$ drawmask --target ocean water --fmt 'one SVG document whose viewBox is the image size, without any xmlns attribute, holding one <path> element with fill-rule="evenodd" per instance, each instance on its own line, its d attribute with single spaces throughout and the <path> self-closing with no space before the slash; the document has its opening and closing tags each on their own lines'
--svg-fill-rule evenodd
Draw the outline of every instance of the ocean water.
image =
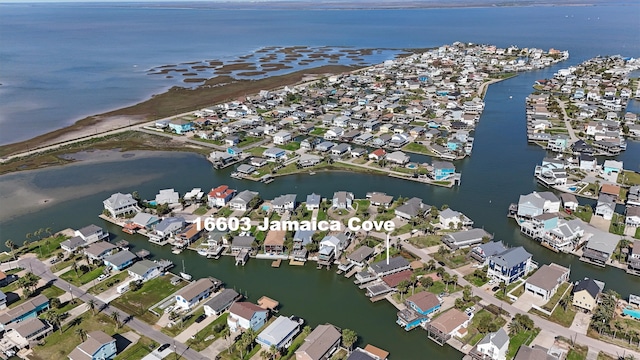
<svg viewBox="0 0 640 360">
<path fill-rule="evenodd" d="M 174 85 L 176 80 L 147 75 L 146 71 L 154 66 L 212 59 L 234 59 L 266 46 L 346 46 L 360 48 L 426 48 L 459 41 L 524 47 L 556 48 L 570 50 L 571 58 L 566 64 L 573 64 L 597 55 L 621 54 L 627 56 L 640 56 L 640 4 L 619 4 L 607 2 L 600 6 L 570 7 L 558 6 L 445 9 L 375 10 L 244 10 L 153 8 L 138 4 L 117 5 L 109 4 L 0 4 L 0 145 L 23 140 L 70 124 L 84 117 L 139 102 Z M 378 60 L 391 56 L 385 53 Z"/>
</svg>

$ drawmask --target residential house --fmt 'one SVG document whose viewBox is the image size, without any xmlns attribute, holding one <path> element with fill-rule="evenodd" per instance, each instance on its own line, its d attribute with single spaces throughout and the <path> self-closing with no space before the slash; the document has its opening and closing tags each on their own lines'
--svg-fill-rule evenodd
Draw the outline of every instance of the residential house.
<svg viewBox="0 0 640 360">
<path fill-rule="evenodd" d="M 173 130 L 175 133 L 179 134 L 183 134 L 189 131 L 193 130 L 193 123 L 190 121 L 183 119 L 172 119 L 168 124 L 169 128 Z"/>
<path fill-rule="evenodd" d="M 230 209 L 237 210 L 246 211 L 250 208 L 250 204 L 253 199 L 257 197 L 259 193 L 254 191 L 244 190 L 236 195 L 233 199 L 228 202 Z"/>
<path fill-rule="evenodd" d="M 283 213 L 287 211 L 292 212 L 296 207 L 296 200 L 297 194 L 288 194 L 282 195 L 277 197 L 271 201 L 272 206 L 274 210 L 280 213 Z"/>
<path fill-rule="evenodd" d="M 452 337 L 458 337 L 462 338 L 466 333 L 466 328 L 472 318 L 459 310 L 454 308 L 452 308 L 427 323 L 426 328 L 428 333 L 428 337 L 441 345 Z"/>
<path fill-rule="evenodd" d="M 366 261 L 373 255 L 374 251 L 372 248 L 363 245 L 358 248 L 348 255 L 347 256 L 348 261 L 356 266 L 364 267 L 366 265 Z"/>
<path fill-rule="evenodd" d="M 162 220 L 159 217 L 154 215 L 142 212 L 139 212 L 131 219 L 131 223 L 136 226 L 143 229 L 150 230 L 158 223 Z"/>
<path fill-rule="evenodd" d="M 142 260 L 135 263 L 127 270 L 130 277 L 135 281 L 140 281 L 145 282 L 161 275 L 163 270 L 162 266 L 161 266 L 155 262 L 148 260 Z"/>
<path fill-rule="evenodd" d="M 210 316 L 212 315 L 217 316 L 219 315 L 231 307 L 232 304 L 242 296 L 233 289 L 223 289 L 206 302 L 203 307 L 204 309 L 205 315 Z"/>
<path fill-rule="evenodd" d="M 620 195 L 621 189 L 621 187 L 617 185 L 611 184 L 603 184 L 600 189 L 599 195 L 600 194 L 604 194 L 613 197 L 614 201 L 618 199 Z"/>
<path fill-rule="evenodd" d="M 110 243 L 102 241 L 92 244 L 84 250 L 85 255 L 92 261 L 101 261 L 107 256 L 112 254 L 116 251 L 117 247 Z"/>
<path fill-rule="evenodd" d="M 221 281 L 213 278 L 201 278 L 177 291 L 175 298 L 176 298 L 175 306 L 188 311 L 199 302 L 207 298 L 221 286 Z"/>
<path fill-rule="evenodd" d="M 525 281 L 525 291 L 529 292 L 535 295 L 539 296 L 548 301 L 556 292 L 559 286 L 563 283 L 569 281 L 570 269 L 564 267 L 553 263 L 547 265 L 546 264 L 541 267 L 531 276 Z"/>
<path fill-rule="evenodd" d="M 232 239 L 231 246 L 231 251 L 232 255 L 236 255 L 244 250 L 248 251 L 252 250 L 253 243 L 255 242 L 255 237 L 251 236 L 236 236 Z"/>
<path fill-rule="evenodd" d="M 370 204 L 376 206 L 382 206 L 386 208 L 387 208 L 392 205 L 393 200 L 393 196 L 388 195 L 385 193 L 374 192 L 370 193 L 367 193 L 366 196 L 370 201 Z"/>
<path fill-rule="evenodd" d="M 640 240 L 634 240 L 634 241 L 631 247 L 631 250 L 628 256 L 627 260 L 629 269 L 636 271 L 640 271 Z"/>
<path fill-rule="evenodd" d="M 284 145 L 292 140 L 292 136 L 290 132 L 286 131 L 282 131 L 275 133 L 273 136 L 273 140 L 274 144 L 280 145 Z"/>
<path fill-rule="evenodd" d="M 70 360 L 111 360 L 117 355 L 116 340 L 101 330 L 89 332 L 87 335 L 87 340 L 76 347 L 68 356 Z"/>
<path fill-rule="evenodd" d="M 433 161 L 432 165 L 433 169 L 431 175 L 434 180 L 439 181 L 447 180 L 448 179 L 455 174 L 455 166 L 451 162 L 441 161 Z"/>
<path fill-rule="evenodd" d="M 470 354 L 474 359 L 487 360 L 506 360 L 506 355 L 508 350 L 510 339 L 504 328 L 500 328 L 497 332 L 488 333 L 475 347 Z"/>
<path fill-rule="evenodd" d="M 341 156 L 351 151 L 351 147 L 349 144 L 345 143 L 341 143 L 331 148 L 331 154 L 337 156 Z"/>
<path fill-rule="evenodd" d="M 161 204 L 175 205 L 179 203 L 179 197 L 180 199 L 178 192 L 171 188 L 172 189 L 164 189 L 160 190 L 158 194 L 156 195 L 155 200 L 156 204 L 160 205 Z"/>
<path fill-rule="evenodd" d="M 386 155 L 386 159 L 390 162 L 400 165 L 402 165 L 406 164 L 410 161 L 410 157 L 403 152 L 401 151 L 396 151 Z"/>
<path fill-rule="evenodd" d="M 463 214 L 448 208 L 439 212 L 439 222 L 441 226 L 445 229 L 459 229 L 463 227 L 471 226 L 473 225 L 473 221 Z"/>
<path fill-rule="evenodd" d="M 640 206 L 627 206 L 626 209 L 625 221 L 625 225 L 631 227 L 640 227 Z"/>
<path fill-rule="evenodd" d="M 303 153 L 305 154 L 300 155 L 296 163 L 302 167 L 309 167 L 317 165 L 321 162 L 322 162 L 322 158 L 319 156 Z"/>
<path fill-rule="evenodd" d="M 104 231 L 101 227 L 97 226 L 98 225 L 91 224 L 75 231 L 74 235 L 81 238 L 88 244 L 109 238 L 109 233 Z"/>
<path fill-rule="evenodd" d="M 575 195 L 567 193 L 562 193 L 560 196 L 562 203 L 563 208 L 567 211 L 571 212 L 576 211 L 578 206 L 579 206 L 579 203 Z"/>
<path fill-rule="evenodd" d="M 352 204 L 354 197 L 353 193 L 344 191 L 340 191 L 334 193 L 332 200 L 332 207 L 338 209 L 349 209 L 347 210 L 353 209 Z"/>
<path fill-rule="evenodd" d="M 334 352 L 340 347 L 341 333 L 336 327 L 330 324 L 323 325 L 319 325 L 305 338 L 304 342 L 295 353 L 295 360 L 326 360 L 330 359 Z"/>
<path fill-rule="evenodd" d="M 123 194 L 118 192 L 118 193 L 113 194 L 107 199 L 103 201 L 104 209 L 108 211 L 111 217 L 115 217 L 119 216 L 138 212 L 137 201 L 133 198 L 131 194 Z"/>
<path fill-rule="evenodd" d="M 533 268 L 532 259 L 532 255 L 525 250 L 521 245 L 520 247 L 510 248 L 499 254 L 488 257 L 488 265 L 487 276 L 500 282 L 501 281 L 508 285 L 529 273 Z"/>
<path fill-rule="evenodd" d="M 6 329 L 6 326 L 12 323 L 17 323 L 31 318 L 35 318 L 40 314 L 48 310 L 49 308 L 49 299 L 43 295 L 38 295 L 1 313 L 0 314 L 0 331 Z"/>
<path fill-rule="evenodd" d="M 320 208 L 321 198 L 321 196 L 317 194 L 313 193 L 309 195 L 307 195 L 306 202 L 305 204 L 308 211 L 312 211 Z"/>
<path fill-rule="evenodd" d="M 324 141 L 317 145 L 315 149 L 320 152 L 327 152 L 331 150 L 336 144 L 332 142 L 328 141 Z"/>
<path fill-rule="evenodd" d="M 396 323 L 403 327 L 407 331 L 412 329 L 425 323 L 429 320 L 428 316 L 439 310 L 440 310 L 441 304 L 437 296 L 427 291 L 424 291 L 409 297 L 405 300 L 406 308 L 397 312 L 397 319 Z"/>
<path fill-rule="evenodd" d="M 137 256 L 129 251 L 125 250 L 126 251 L 121 251 L 109 256 L 104 258 L 104 263 L 107 267 L 111 267 L 112 270 L 117 271 L 122 270 L 133 264 L 137 258 Z"/>
<path fill-rule="evenodd" d="M 175 235 L 183 229 L 186 223 L 183 217 L 168 217 L 163 219 L 155 226 L 154 233 L 157 237 L 161 239 L 165 239 Z M 154 240 L 153 239 L 150 235 L 150 240 Z"/>
<path fill-rule="evenodd" d="M 489 242 L 475 246 L 472 250 L 470 255 L 479 262 L 484 265 L 488 265 L 487 260 L 490 256 L 493 256 L 503 252 L 507 249 L 501 241 L 493 241 Z"/>
<path fill-rule="evenodd" d="M 320 248 L 319 257 L 323 258 L 318 260 L 324 260 L 324 263 L 331 264 L 333 260 L 338 259 L 349 244 L 349 240 L 347 236 L 343 233 L 335 235 L 327 235 L 321 240 L 319 244 Z"/>
<path fill-rule="evenodd" d="M 268 148 L 263 152 L 263 156 L 269 161 L 273 162 L 282 159 L 286 159 L 286 151 L 282 149 L 278 148 Z"/>
<path fill-rule="evenodd" d="M 410 269 L 410 265 L 408 261 L 404 258 L 400 256 L 395 256 L 388 259 L 389 260 L 385 259 L 372 264 L 370 266 L 369 270 L 374 276 L 381 277 L 398 272 L 405 270 Z"/>
<path fill-rule="evenodd" d="M 88 243 L 79 236 L 75 236 L 71 238 L 60 243 L 61 247 L 64 251 L 71 253 L 74 252 L 80 248 L 84 247 Z"/>
<path fill-rule="evenodd" d="M 478 244 L 482 243 L 485 238 L 491 239 L 494 237 L 483 229 L 476 228 L 471 230 L 448 233 L 442 237 L 442 240 L 446 245 L 455 250 L 459 248 L 464 248 Z"/>
<path fill-rule="evenodd" d="M 386 154 L 386 151 L 383 149 L 378 149 L 371 152 L 368 157 L 369 160 L 379 161 L 385 158 Z"/>
<path fill-rule="evenodd" d="M 284 246 L 286 231 L 284 230 L 270 230 L 267 235 L 264 241 L 264 250 L 265 254 L 280 255 L 284 253 Z"/>
<path fill-rule="evenodd" d="M 610 195 L 604 194 L 601 193 L 598 197 L 598 200 L 595 209 L 594 214 L 602 217 L 606 220 L 612 220 L 613 214 L 615 211 L 615 206 L 616 206 L 614 197 Z"/>
<path fill-rule="evenodd" d="M 32 344 L 37 342 L 45 337 L 53 331 L 53 326 L 37 318 L 31 318 L 24 321 L 8 325 L 2 338 L 0 341 L 0 351 L 5 354 L 12 352 L 15 353 L 30 346 Z"/>
<path fill-rule="evenodd" d="M 227 320 L 227 325 L 232 332 L 252 329 L 255 331 L 259 330 L 266 322 L 269 311 L 249 302 L 234 302 L 229 309 L 229 314 Z"/>
<path fill-rule="evenodd" d="M 621 237 L 617 235 L 608 233 L 592 227 L 589 231 L 593 234 L 592 235 L 584 246 L 583 249 L 583 254 L 581 259 L 586 260 L 597 265 L 604 266 L 616 249 Z"/>
<path fill-rule="evenodd" d="M 293 250 L 292 255 L 294 256 L 294 260 L 301 261 L 306 261 L 307 253 L 306 246 L 312 242 L 312 238 L 315 231 L 311 230 L 297 230 L 293 237 Z"/>
<path fill-rule="evenodd" d="M 589 278 L 585 278 L 576 282 L 572 290 L 573 298 L 572 304 L 586 312 L 592 311 L 597 305 L 598 298 L 604 287 L 603 284 Z"/>
<path fill-rule="evenodd" d="M 609 160 L 605 160 L 603 166 L 603 172 L 608 175 L 614 174 L 618 174 L 622 173 L 623 169 L 623 162 L 621 161 Z"/>
<path fill-rule="evenodd" d="M 555 213 L 560 211 L 560 200 L 556 195 L 551 192 L 534 192 L 527 195 L 521 195 L 518 204 L 518 208 L 517 215 L 520 217 L 533 217 L 548 212 Z"/>
<path fill-rule="evenodd" d="M 268 326 L 262 331 L 258 335 L 256 339 L 257 343 L 267 348 L 274 346 L 279 350 L 287 349 L 292 343 L 293 339 L 300 331 L 300 324 L 299 322 L 280 315 L 275 321 Z"/>
<path fill-rule="evenodd" d="M 423 217 L 431 211 L 431 206 L 424 204 L 420 198 L 414 197 L 405 202 L 405 203 L 397 207 L 394 212 L 397 217 L 409 220 L 416 217 Z"/>
<path fill-rule="evenodd" d="M 229 186 L 225 185 L 221 185 L 215 188 L 214 188 L 209 192 L 207 197 L 208 201 L 208 205 L 211 207 L 223 207 L 236 195 L 237 191 L 234 189 L 229 188 Z"/>
<path fill-rule="evenodd" d="M 531 347 L 526 345 L 521 345 L 518 350 L 513 360 L 558 360 L 558 357 L 553 355 L 549 354 L 549 350 L 545 348 L 538 345 L 535 345 Z"/>
</svg>

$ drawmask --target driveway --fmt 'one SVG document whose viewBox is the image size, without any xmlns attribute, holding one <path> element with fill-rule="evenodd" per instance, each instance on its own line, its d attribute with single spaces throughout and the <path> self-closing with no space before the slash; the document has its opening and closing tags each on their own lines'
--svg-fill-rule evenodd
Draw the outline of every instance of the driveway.
<svg viewBox="0 0 640 360">
<path fill-rule="evenodd" d="M 538 296 L 532 294 L 525 291 L 512 305 L 515 307 L 525 312 L 528 312 L 534 304 L 540 307 L 544 305 L 547 301 Z M 525 285 L 520 285 L 523 286 Z"/>
<path fill-rule="evenodd" d="M 218 317 L 216 316 L 207 316 L 204 320 L 199 323 L 195 322 L 186 329 L 174 338 L 178 341 L 185 343 L 193 336 L 210 324 Z"/>
<path fill-rule="evenodd" d="M 570 329 L 578 333 L 582 334 L 586 334 L 591 320 L 591 314 L 587 313 L 583 313 L 582 311 L 578 311 L 576 314 L 574 319 L 570 327 Z"/>
</svg>

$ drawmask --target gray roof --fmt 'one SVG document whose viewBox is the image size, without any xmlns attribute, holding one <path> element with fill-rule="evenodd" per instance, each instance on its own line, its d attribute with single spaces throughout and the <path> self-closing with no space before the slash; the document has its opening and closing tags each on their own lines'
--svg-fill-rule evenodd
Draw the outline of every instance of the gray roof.
<svg viewBox="0 0 640 360">
<path fill-rule="evenodd" d="M 559 202 L 560 200 L 555 194 L 551 192 L 546 191 L 544 192 L 540 192 L 537 194 L 544 199 L 544 200 L 554 202 Z"/>
<path fill-rule="evenodd" d="M 308 244 L 312 241 L 312 237 L 315 232 L 316 231 L 310 230 L 297 230 L 294 235 L 293 240 L 296 242 L 301 242 L 302 246 L 304 246 Z"/>
<path fill-rule="evenodd" d="M 536 193 L 531 193 L 533 194 L 521 195 L 519 198 L 518 206 L 528 202 L 532 204 L 535 208 L 543 209 L 545 200 L 540 197 L 536 196 Z"/>
<path fill-rule="evenodd" d="M 86 253 L 91 255 L 98 256 L 104 252 L 107 251 L 111 250 L 116 248 L 116 246 L 110 243 L 102 241 L 91 244 L 88 248 L 84 249 Z"/>
<path fill-rule="evenodd" d="M 94 224 L 92 224 L 79 229 L 78 231 L 82 236 L 86 237 L 91 235 L 99 231 L 102 231 L 102 228 Z"/>
<path fill-rule="evenodd" d="M 156 263 L 152 261 L 148 260 L 144 260 L 137 262 L 131 266 L 128 270 L 129 271 L 140 276 L 143 276 L 150 269 L 155 268 L 159 268 L 160 266 Z"/>
<path fill-rule="evenodd" d="M 548 354 L 548 351 L 544 348 L 538 346 L 530 347 L 525 345 L 521 345 L 513 360 L 558 360 L 553 356 Z"/>
<path fill-rule="evenodd" d="M 454 243 L 461 243 L 476 240 L 482 241 L 482 238 L 486 236 L 491 238 L 491 234 L 482 229 L 476 228 L 466 231 L 461 231 L 448 234 L 446 236 L 452 239 Z"/>
<path fill-rule="evenodd" d="M 510 268 L 525 261 L 533 256 L 525 250 L 523 246 L 518 246 L 520 247 L 511 248 L 499 254 L 490 257 L 490 260 L 494 261 L 498 266 L 502 266 Z"/>
<path fill-rule="evenodd" d="M 562 193 L 560 196 L 563 203 L 573 202 L 578 203 L 578 201 L 575 195 L 573 194 L 566 193 Z"/>
<path fill-rule="evenodd" d="M 320 359 L 332 348 L 334 344 L 340 340 L 341 334 L 333 325 L 328 324 L 324 325 L 318 325 L 305 339 L 305 341 L 295 353 L 305 353 L 310 359 Z"/>
<path fill-rule="evenodd" d="M 184 218 L 180 217 L 169 217 L 164 219 L 157 224 L 155 228 L 156 231 L 160 231 L 163 232 L 170 228 L 180 229 L 183 225 L 184 227 L 185 222 Z"/>
<path fill-rule="evenodd" d="M 78 236 L 76 236 L 62 242 L 60 246 L 65 246 L 72 249 L 80 246 L 84 246 L 87 242 L 85 240 Z"/>
<path fill-rule="evenodd" d="M 142 212 L 139 212 L 133 217 L 131 221 L 135 224 L 142 226 L 147 226 L 151 224 L 155 223 L 159 221 L 158 217 L 154 215 Z"/>
<path fill-rule="evenodd" d="M 614 252 L 621 237 L 617 235 L 608 233 L 592 227 L 587 231 L 594 235 L 590 238 L 585 246 L 586 249 L 591 249 L 603 253 L 611 255 Z"/>
<path fill-rule="evenodd" d="M 345 152 L 349 150 L 350 149 L 350 145 L 345 143 L 342 143 L 332 148 L 332 151 Z"/>
<path fill-rule="evenodd" d="M 446 161 L 433 161 L 432 165 L 434 169 L 455 169 L 455 167 L 453 164 L 453 163 Z"/>
<path fill-rule="evenodd" d="M 361 246 L 353 252 L 347 256 L 347 258 L 356 262 L 361 262 L 365 260 L 370 256 L 373 254 L 373 249 L 367 246 Z"/>
<path fill-rule="evenodd" d="M 252 172 L 255 171 L 255 167 L 251 165 L 245 164 L 240 164 L 242 165 L 238 166 L 237 171 L 243 173 L 247 174 Z"/>
<path fill-rule="evenodd" d="M 276 345 L 282 341 L 294 330 L 299 327 L 299 323 L 288 318 L 283 316 L 280 316 L 259 334 L 258 338 L 265 340 L 271 344 Z"/>
<path fill-rule="evenodd" d="M 527 283 L 534 285 L 540 288 L 545 290 L 550 291 L 559 283 L 559 279 L 566 273 L 570 270 L 563 267 L 552 263 L 551 265 L 544 265 L 538 269 L 535 273 L 526 280 Z"/>
<path fill-rule="evenodd" d="M 130 252 L 125 250 L 109 256 L 103 260 L 117 266 L 120 266 L 126 263 L 135 259 L 136 259 L 136 255 Z"/>
<path fill-rule="evenodd" d="M 6 310 L 0 314 L 0 324 L 7 324 L 11 322 L 17 318 L 26 314 L 32 311 L 37 307 L 45 303 L 48 303 L 49 299 L 43 295 L 39 295 L 29 300 L 10 309 Z"/>
<path fill-rule="evenodd" d="M 504 245 L 502 241 L 494 241 L 490 242 L 486 242 L 488 243 L 478 245 L 477 247 L 480 248 L 486 257 L 496 255 L 503 252 L 508 249 L 504 246 Z"/>
<path fill-rule="evenodd" d="M 321 196 L 317 194 L 313 193 L 309 195 L 308 195 L 306 199 L 307 206 L 308 205 L 319 205 L 321 201 Z"/>
<path fill-rule="evenodd" d="M 459 212 L 448 208 L 446 209 L 441 211 L 439 215 L 443 218 L 446 219 L 451 218 L 458 217 L 462 214 Z"/>
<path fill-rule="evenodd" d="M 399 256 L 389 258 L 389 264 L 387 264 L 387 260 L 385 259 L 372 264 L 371 267 L 372 270 L 377 273 L 387 272 L 393 270 L 409 266 L 409 262 L 404 258 Z"/>
<path fill-rule="evenodd" d="M 377 360 L 371 356 L 363 351 L 358 349 L 356 349 L 351 353 L 347 359 L 348 360 Z"/>
<path fill-rule="evenodd" d="M 123 194 L 118 192 L 118 193 L 113 194 L 107 199 L 102 202 L 114 208 L 118 208 L 129 205 L 134 205 L 138 202 L 133 198 L 131 194 Z"/>
<path fill-rule="evenodd" d="M 230 202 L 236 203 L 239 202 L 247 204 L 254 198 L 258 196 L 258 192 L 251 191 L 247 190 L 244 190 L 236 195 Z"/>
<path fill-rule="evenodd" d="M 237 299 L 240 295 L 236 291 L 232 289 L 225 289 L 220 292 L 207 301 L 204 305 L 209 307 L 217 313 L 221 311 L 227 307 L 231 303 Z"/>
<path fill-rule="evenodd" d="M 501 349 L 504 345 L 509 343 L 509 336 L 502 327 L 497 332 L 489 333 L 478 343 L 478 345 L 491 343 L 497 347 Z"/>
<path fill-rule="evenodd" d="M 17 323 L 13 323 L 7 326 L 7 330 L 12 329 L 18 333 L 24 338 L 27 338 L 28 336 L 38 332 L 50 326 L 46 324 L 41 320 L 37 318 L 31 318 Z"/>
<path fill-rule="evenodd" d="M 395 212 L 401 212 L 406 214 L 412 217 L 420 215 L 426 211 L 430 207 L 423 203 L 421 198 L 413 197 L 407 201 L 402 205 L 396 208 Z"/>
<path fill-rule="evenodd" d="M 285 194 L 287 195 L 282 195 L 275 198 L 271 201 L 272 205 L 282 207 L 286 205 L 287 203 L 291 203 L 295 204 L 296 200 L 297 194 Z"/>
<path fill-rule="evenodd" d="M 175 296 L 181 296 L 189 302 L 197 297 L 201 294 L 208 291 L 212 291 L 216 286 L 220 284 L 220 280 L 212 278 L 201 278 L 194 282 L 177 291 Z"/>
<path fill-rule="evenodd" d="M 232 247 L 238 247 L 251 248 L 252 245 L 255 240 L 255 237 L 251 236 L 237 236 L 233 238 L 232 243 Z"/>
<path fill-rule="evenodd" d="M 285 152 L 285 150 L 278 148 L 269 148 L 263 152 L 263 155 L 267 156 L 270 155 L 275 156 L 280 153 Z"/>
</svg>

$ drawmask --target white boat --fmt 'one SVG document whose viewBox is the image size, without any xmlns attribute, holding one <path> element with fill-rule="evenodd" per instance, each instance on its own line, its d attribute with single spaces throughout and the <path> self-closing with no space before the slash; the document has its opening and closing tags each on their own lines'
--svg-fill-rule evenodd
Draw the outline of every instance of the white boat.
<svg viewBox="0 0 640 360">
<path fill-rule="evenodd" d="M 189 274 L 182 272 L 179 273 L 182 278 L 186 280 L 191 280 L 192 278 L 193 277 Z"/>
<path fill-rule="evenodd" d="M 207 256 L 208 254 L 208 248 L 199 248 L 197 251 L 198 254 L 202 256 Z"/>
</svg>

